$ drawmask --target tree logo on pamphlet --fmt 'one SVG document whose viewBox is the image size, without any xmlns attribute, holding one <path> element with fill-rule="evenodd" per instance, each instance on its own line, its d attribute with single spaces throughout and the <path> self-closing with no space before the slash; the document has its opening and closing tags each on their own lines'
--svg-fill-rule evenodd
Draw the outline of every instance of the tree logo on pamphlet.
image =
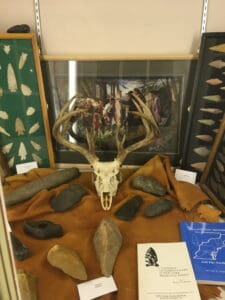
<svg viewBox="0 0 225 300">
<path fill-rule="evenodd" d="M 146 266 L 148 267 L 149 266 L 157 266 L 157 267 L 159 266 L 158 261 L 158 257 L 156 251 L 151 247 L 150 246 L 146 252 L 145 257 Z"/>
</svg>

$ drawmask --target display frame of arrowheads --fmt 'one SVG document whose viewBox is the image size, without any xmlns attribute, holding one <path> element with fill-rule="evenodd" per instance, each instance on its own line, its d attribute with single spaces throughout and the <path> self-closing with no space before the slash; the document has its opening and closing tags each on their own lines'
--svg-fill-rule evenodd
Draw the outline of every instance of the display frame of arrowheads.
<svg viewBox="0 0 225 300">
<path fill-rule="evenodd" d="M 224 117 L 213 144 L 206 166 L 202 174 L 200 181 L 200 188 L 207 193 L 214 204 L 225 214 L 225 119 Z"/>
<path fill-rule="evenodd" d="M 35 34 L 31 33 L 22 34 L 22 33 L 4 33 L 0 35 L 0 146 L 1 150 L 5 155 L 10 170 L 15 174 L 17 165 L 28 163 L 33 161 L 37 162 L 38 167 L 53 167 L 54 163 L 50 129 L 48 119 L 47 103 L 45 97 L 44 88 L 39 57 L 39 52 Z"/>
<path fill-rule="evenodd" d="M 189 111 L 188 122 L 186 132 L 184 147 L 184 154 L 182 160 L 182 167 L 189 170 L 197 172 L 199 180 L 204 170 L 214 141 L 220 126 L 225 110 L 225 32 L 212 32 L 210 33 L 205 33 L 202 35 L 200 48 L 193 90 L 191 103 Z"/>
</svg>

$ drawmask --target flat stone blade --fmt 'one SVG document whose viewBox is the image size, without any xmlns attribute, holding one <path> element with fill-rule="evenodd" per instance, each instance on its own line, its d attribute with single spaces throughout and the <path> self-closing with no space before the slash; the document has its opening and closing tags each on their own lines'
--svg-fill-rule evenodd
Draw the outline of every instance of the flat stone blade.
<svg viewBox="0 0 225 300">
<path fill-rule="evenodd" d="M 116 259 L 122 244 L 122 236 L 118 227 L 111 218 L 104 218 L 99 225 L 94 235 L 93 241 L 97 257 L 99 261 L 102 274 L 107 277 L 111 275 L 112 275 L 113 270 Z"/>
<path fill-rule="evenodd" d="M 53 266 L 61 270 L 66 274 L 74 278 L 74 279 L 85 280 L 87 279 L 87 276 L 86 269 L 81 259 L 77 253 L 77 252 L 62 245 L 56 244 L 48 251 L 47 258 L 48 262 Z"/>
</svg>

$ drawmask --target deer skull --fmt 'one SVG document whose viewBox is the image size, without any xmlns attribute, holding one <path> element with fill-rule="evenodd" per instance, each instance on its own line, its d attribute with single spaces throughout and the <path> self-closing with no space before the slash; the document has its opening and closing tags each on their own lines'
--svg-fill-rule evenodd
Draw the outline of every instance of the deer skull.
<svg viewBox="0 0 225 300">
<path fill-rule="evenodd" d="M 118 184 L 119 184 L 121 180 L 120 167 L 121 163 L 118 160 L 114 159 L 116 160 L 109 162 L 104 162 L 96 161 L 92 164 L 93 170 L 93 179 L 95 186 L 97 192 L 100 198 L 101 202 L 101 204 L 104 210 L 108 210 L 111 208 L 112 200 L 113 196 L 115 196 L 117 192 Z"/>
<path fill-rule="evenodd" d="M 100 198 L 102 207 L 105 210 L 110 210 L 112 203 L 112 198 L 116 195 L 119 182 L 121 181 L 120 168 L 124 160 L 129 153 L 147 145 L 159 134 L 159 129 L 150 110 L 140 98 L 134 92 L 132 100 L 136 107 L 137 111 L 130 112 L 141 118 L 146 131 L 146 134 L 144 139 L 133 144 L 124 149 L 125 135 L 120 138 L 120 125 L 118 125 L 115 135 L 115 139 L 118 153 L 114 161 L 106 162 L 101 162 L 94 152 L 95 148 L 93 135 L 90 129 L 86 131 L 86 138 L 89 149 L 70 141 L 68 137 L 68 133 L 72 125 L 70 120 L 82 114 L 88 113 L 87 109 L 81 108 L 76 109 L 75 101 L 73 100 L 77 97 L 73 97 L 62 109 L 53 127 L 53 135 L 59 143 L 75 151 L 77 151 L 84 155 L 87 160 L 90 164 L 93 170 L 93 179 L 97 193 Z"/>
</svg>

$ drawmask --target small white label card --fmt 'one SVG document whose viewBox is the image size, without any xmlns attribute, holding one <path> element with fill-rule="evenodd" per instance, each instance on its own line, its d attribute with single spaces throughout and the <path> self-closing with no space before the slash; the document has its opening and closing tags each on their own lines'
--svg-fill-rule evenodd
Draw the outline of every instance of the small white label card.
<svg viewBox="0 0 225 300">
<path fill-rule="evenodd" d="M 114 280 L 112 276 L 108 277 L 100 277 L 96 279 L 91 280 L 77 285 L 78 290 L 80 298 L 80 300 L 87 300 L 96 299 L 96 298 L 101 296 L 112 292 L 117 291 L 117 287 Z"/>
<path fill-rule="evenodd" d="M 195 172 L 185 170 L 177 169 L 176 168 L 175 175 L 176 180 L 181 181 L 189 182 L 190 183 L 194 184 L 196 183 L 196 179 L 197 173 Z"/>
<path fill-rule="evenodd" d="M 34 168 L 38 168 L 37 162 L 35 161 L 31 162 L 29 162 L 21 164 L 17 164 L 16 167 L 17 174 L 20 174 L 25 173 Z"/>
</svg>

